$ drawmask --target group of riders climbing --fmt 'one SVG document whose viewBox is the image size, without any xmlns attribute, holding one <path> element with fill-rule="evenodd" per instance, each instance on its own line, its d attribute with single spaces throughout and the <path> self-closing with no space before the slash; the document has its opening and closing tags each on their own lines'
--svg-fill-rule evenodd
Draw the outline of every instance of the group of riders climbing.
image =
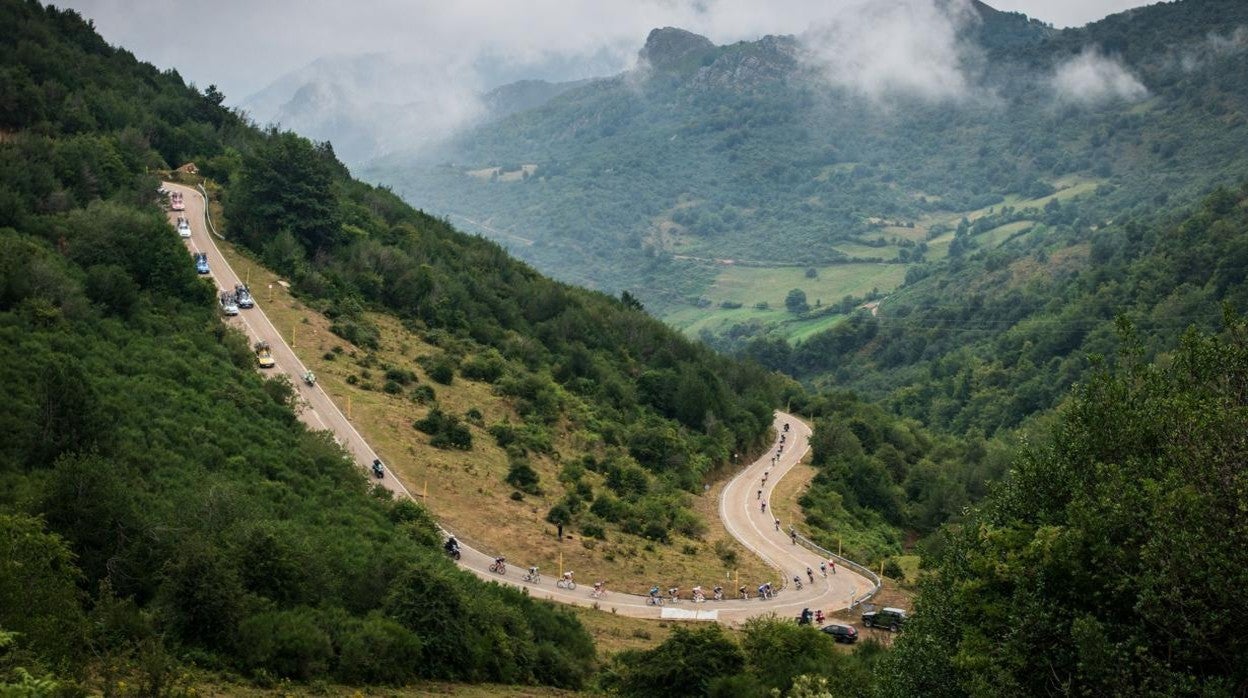
<svg viewBox="0 0 1248 698">
<path fill-rule="evenodd" d="M 665 596 L 658 585 L 652 585 L 647 596 L 647 604 L 654 605 L 678 602 L 681 598 L 680 587 L 669 587 Z M 764 600 L 772 598 L 781 591 L 769 581 L 757 586 L 757 597 Z M 573 591 L 576 587 L 573 571 L 564 571 L 556 581 L 556 587 Z M 454 536 L 449 536 L 444 545 L 444 550 L 456 560 L 461 558 L 460 545 Z M 541 584 L 541 577 L 537 566 L 530 566 L 522 578 L 525 583 Z M 506 558 L 499 556 L 489 566 L 489 571 L 502 575 L 506 575 Z M 701 586 L 694 586 L 688 598 L 695 603 L 708 601 L 708 596 Z M 601 599 L 606 593 L 607 580 L 601 580 L 594 583 L 590 596 Z M 835 560 L 821 561 L 819 565 L 820 574 L 825 577 L 830 569 L 832 573 L 836 573 Z M 716 585 L 711 591 L 709 600 L 722 601 L 726 597 L 723 586 Z M 747 585 L 740 585 L 736 593 L 740 599 L 750 599 L 750 594 Z M 794 589 L 799 590 L 803 589 L 803 582 L 800 574 L 795 574 L 792 579 Z M 773 465 L 783 451 L 786 434 L 781 434 L 779 447 L 773 459 Z M 791 524 L 787 530 L 792 543 L 796 545 L 798 535 Z M 805 571 L 808 582 L 814 584 L 814 570 L 808 565 Z M 818 610 L 816 620 L 822 624 L 822 612 Z M 762 484 L 766 485 L 769 469 L 763 475 Z M 766 512 L 766 501 L 760 501 L 761 511 Z M 774 519 L 776 530 L 780 531 L 780 519 Z M 788 432 L 791 426 L 787 423 L 783 425 L 783 432 Z M 757 499 L 762 500 L 763 489 L 759 488 Z"/>
</svg>

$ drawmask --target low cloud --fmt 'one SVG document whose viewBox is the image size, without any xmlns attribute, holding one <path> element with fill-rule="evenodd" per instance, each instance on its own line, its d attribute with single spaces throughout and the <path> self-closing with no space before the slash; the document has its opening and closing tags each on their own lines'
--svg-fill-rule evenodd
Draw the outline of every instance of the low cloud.
<svg viewBox="0 0 1248 698">
<path fill-rule="evenodd" d="M 960 0 L 938 3 L 931 0 L 901 0 L 885 3 L 863 0 L 844 7 L 837 15 L 812 28 L 801 37 L 809 53 L 809 61 L 832 85 L 853 91 L 876 101 L 897 97 L 914 97 L 931 101 L 958 100 L 972 95 L 980 54 L 970 42 L 964 40 L 965 30 L 979 20 L 968 1 Z"/>
<path fill-rule="evenodd" d="M 1189 47 L 1179 53 L 1177 60 L 1180 68 L 1185 72 L 1192 72 L 1198 69 L 1210 61 L 1233 55 L 1248 49 L 1248 27 L 1240 26 L 1226 35 L 1211 33 L 1198 45 Z"/>
<path fill-rule="evenodd" d="M 1103 55 L 1097 50 L 1088 46 L 1078 55 L 1058 65 L 1049 84 L 1059 100 L 1070 103 L 1090 105 L 1115 100 L 1137 101 L 1148 96 L 1148 90 L 1119 60 Z"/>
</svg>

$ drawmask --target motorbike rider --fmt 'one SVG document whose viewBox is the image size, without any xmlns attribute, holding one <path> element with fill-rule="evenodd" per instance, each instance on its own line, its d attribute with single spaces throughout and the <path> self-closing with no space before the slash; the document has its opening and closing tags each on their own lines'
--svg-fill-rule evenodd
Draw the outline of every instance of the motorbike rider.
<svg viewBox="0 0 1248 698">
<path fill-rule="evenodd" d="M 444 549 L 451 554 L 459 553 L 459 544 L 454 536 L 450 536 L 444 544 Z"/>
</svg>

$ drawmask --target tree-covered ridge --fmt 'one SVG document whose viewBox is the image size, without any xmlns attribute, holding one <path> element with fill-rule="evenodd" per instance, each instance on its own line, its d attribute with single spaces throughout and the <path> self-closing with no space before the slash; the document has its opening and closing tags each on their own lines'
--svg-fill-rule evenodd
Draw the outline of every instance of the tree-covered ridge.
<svg viewBox="0 0 1248 698">
<path fill-rule="evenodd" d="M 63 213 L 27 213 L 19 229 L 1 227 L 0 331 L 5 349 L 0 371 L 6 437 L 0 461 L 3 555 L 0 628 L 16 634 L 16 649 L 0 657 L 5 673 L 20 667 L 78 680 L 97 674 L 141 681 L 152 692 L 173 679 L 171 658 L 187 658 L 206 668 L 237 670 L 257 677 L 330 678 L 349 683 L 398 683 L 430 677 L 578 685 L 590 671 L 593 648 L 577 622 L 561 612 L 457 571 L 440 551 L 441 538 L 422 507 L 371 495 L 364 477 L 328 435 L 310 433 L 293 417 L 293 388 L 256 376 L 245 338 L 218 324 L 211 287 L 197 280 L 175 235 L 153 207 L 126 204 L 154 190 L 154 179 L 136 177 L 138 187 Z M 440 607 L 427 608 L 430 583 L 439 588 Z"/>
<path fill-rule="evenodd" d="M 959 520 L 966 510 L 986 495 L 990 485 L 1005 473 L 1013 450 L 1005 438 L 987 440 L 976 432 L 957 437 L 932 431 L 913 418 L 900 418 L 879 405 L 861 400 L 852 393 L 829 392 L 797 400 L 793 408 L 812 418 L 811 462 L 818 472 L 799 500 L 806 520 L 804 534 L 830 550 L 841 548 L 846 556 L 874 567 L 896 555 L 912 552 L 910 537 L 917 537 L 920 552 L 945 523 Z M 902 582 L 901 575 L 889 570 L 889 575 Z"/>
<path fill-rule="evenodd" d="M 1053 693 L 1112 695 L 1241 695 L 1248 684 L 1248 637 L 1242 624 L 1248 613 L 1241 591 L 1248 580 L 1248 535 L 1243 508 L 1248 485 L 1242 461 L 1248 355 L 1248 325 L 1228 308 L 1223 329 L 1214 335 L 1189 331 L 1176 352 L 1153 365 L 1142 360 L 1145 349 L 1128 323 L 1122 323 L 1124 353 L 1114 369 L 1101 367 L 1074 394 L 1048 440 L 1025 451 L 1003 483 L 976 513 L 944 534 L 947 541 L 921 586 L 917 615 L 886 662 L 885 696 L 1030 695 Z"/>
</svg>

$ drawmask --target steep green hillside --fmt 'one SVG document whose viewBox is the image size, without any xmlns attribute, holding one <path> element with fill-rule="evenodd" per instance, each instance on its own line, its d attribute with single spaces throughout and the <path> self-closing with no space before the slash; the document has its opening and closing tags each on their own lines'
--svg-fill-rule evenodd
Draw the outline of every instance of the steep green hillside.
<svg viewBox="0 0 1248 698">
<path fill-rule="evenodd" d="M 1233 696 L 1248 688 L 1248 603 L 1239 591 L 1248 580 L 1248 529 L 1243 511 L 1248 472 L 1243 468 L 1244 388 L 1248 375 L 1248 325 L 1230 311 L 1220 333 L 1188 332 L 1177 350 L 1151 366 L 1140 359 L 1146 348 L 1127 331 L 1116 369 L 1102 368 L 1075 392 L 1052 432 L 1018 457 L 1009 477 L 965 523 L 945 530 L 946 542 L 921 586 L 916 615 L 881 668 L 880 696 L 1038 695 L 1043 694 Z"/>
<path fill-rule="evenodd" d="M 1058 31 L 978 5 L 980 19 L 960 28 L 961 71 L 969 84 L 942 97 L 923 97 L 919 88 L 872 96 L 840 82 L 818 58 L 819 38 L 777 37 L 720 47 L 679 29 L 656 30 L 647 41 L 639 70 L 568 91 L 544 105 L 464 134 L 428 165 L 395 155 L 367 169 L 367 178 L 390 183 L 403 195 L 499 241 L 549 274 L 606 290 L 630 289 L 655 311 L 685 329 L 731 340 L 763 329 L 791 339 L 804 337 L 805 326 L 788 320 L 822 318 L 849 295 L 848 308 L 896 287 L 903 273 L 872 279 L 840 266 L 850 262 L 883 262 L 904 267 L 943 259 L 958 222 L 1006 206 L 1043 209 L 1053 192 L 1083 226 L 1194 197 L 1242 172 L 1248 137 L 1248 8 L 1233 0 L 1185 0 L 1114 16 L 1084 28 Z M 727 293 L 737 274 L 758 269 L 775 272 L 815 270 L 821 283 L 786 280 L 764 292 Z M 804 290 L 812 310 L 787 316 L 776 302 L 794 287 Z"/>
<path fill-rule="evenodd" d="M 334 331 L 365 348 L 377 340 L 366 310 L 389 310 L 441 351 L 426 366 L 441 390 L 460 378 L 491 384 L 512 403 L 521 421 L 487 426 L 515 461 L 509 482 L 567 493 L 549 517 L 587 525 L 604 520 L 661 544 L 673 530 L 700 525 L 683 500 L 713 469 L 764 440 L 782 383 L 763 369 L 716 356 L 645 315 L 635 302 L 565 287 L 508 258 L 500 248 L 412 210 L 389 193 L 352 181 L 327 146 L 253 128 L 225 109 L 215 88 L 199 91 L 105 43 L 79 15 L 18 0 L 0 1 L 0 279 L 0 397 L 4 402 L 0 468 L 0 682 L 26 681 L 26 670 L 116 694 L 154 694 L 176 689 L 179 665 L 240 674 L 266 684 L 280 678 L 361 684 L 402 683 L 419 677 L 580 687 L 594 667 L 593 644 L 574 617 L 511 590 L 481 583 L 443 560 L 437 533 L 423 508 L 373 492 L 332 439 L 310 433 L 295 419 L 292 387 L 257 376 L 244 339 L 218 322 L 211 287 L 196 279 L 185 251 L 158 208 L 156 171 L 191 160 L 224 185 L 227 231 L 289 275 L 298 294 L 335 317 Z M 439 410 L 435 391 L 394 371 L 384 384 L 428 405 L 416 428 L 447 449 L 471 448 L 466 416 Z M 552 433 L 574 433 L 586 443 L 575 466 L 598 470 L 610 496 L 573 477 L 559 483 L 533 482 L 527 459 L 548 457 Z M 609 497 L 615 503 L 608 513 L 589 512 L 589 500 Z"/>
</svg>

